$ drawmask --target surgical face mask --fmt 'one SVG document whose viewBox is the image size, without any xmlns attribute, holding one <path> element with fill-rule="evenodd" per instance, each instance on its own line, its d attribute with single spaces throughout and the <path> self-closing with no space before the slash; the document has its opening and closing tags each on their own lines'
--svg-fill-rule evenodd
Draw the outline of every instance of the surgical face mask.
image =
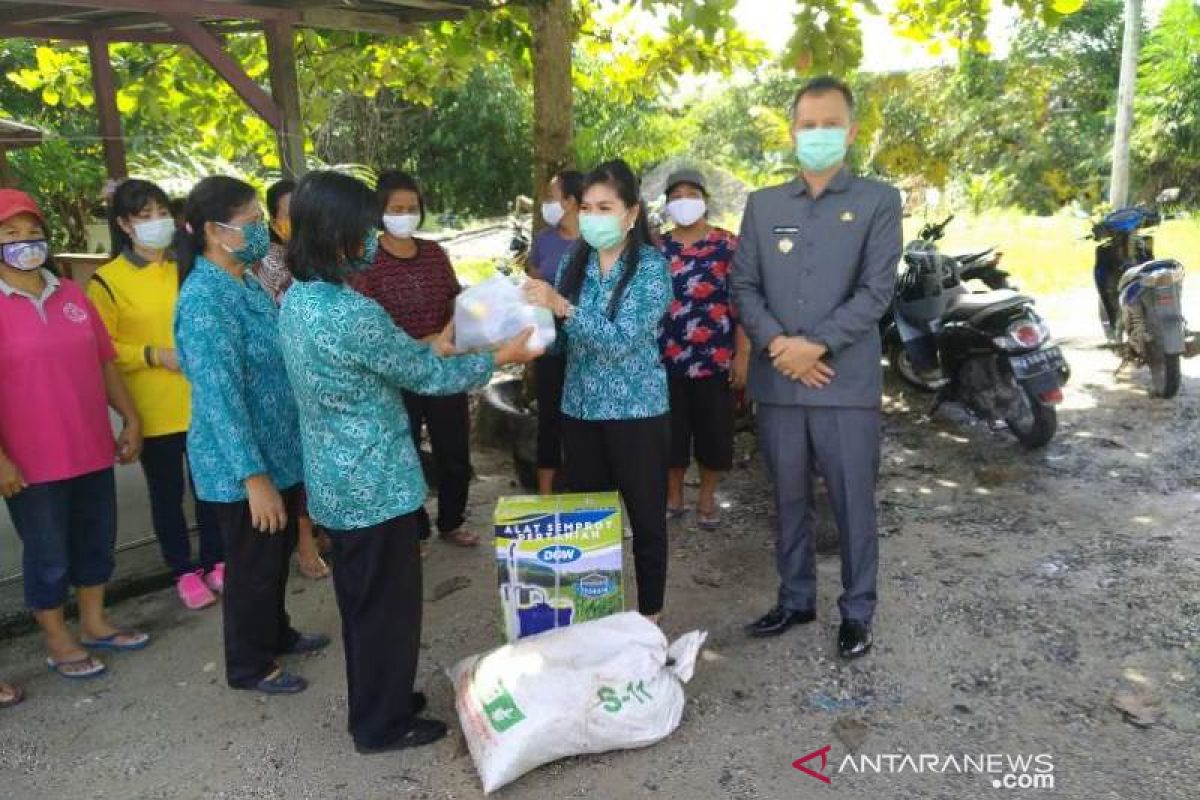
<svg viewBox="0 0 1200 800">
<path fill-rule="evenodd" d="M 0 246 L 0 260 L 16 269 L 23 271 L 32 271 L 41 267 L 47 260 L 49 251 L 48 242 L 44 239 L 35 239 L 6 243 Z"/>
<path fill-rule="evenodd" d="M 174 219 L 168 217 L 137 222 L 133 224 L 133 238 L 136 243 L 146 248 L 160 250 L 170 246 L 174 238 L 176 229 Z"/>
<path fill-rule="evenodd" d="M 565 215 L 565 210 L 560 202 L 556 201 L 548 201 L 543 203 L 541 208 L 543 218 L 549 226 L 556 227 L 561 222 Z"/>
<path fill-rule="evenodd" d="M 379 247 L 378 237 L 379 231 L 373 227 L 367 233 L 364 239 L 363 246 L 363 252 L 361 256 L 349 259 L 350 267 L 356 271 L 362 271 L 370 267 L 373 263 Z"/>
<path fill-rule="evenodd" d="M 410 238 L 419 226 L 421 216 L 412 214 L 385 214 L 383 217 L 384 227 L 389 234 L 397 238 Z"/>
<path fill-rule="evenodd" d="M 268 254 L 270 245 L 269 232 L 265 221 L 259 220 L 239 227 L 217 222 L 219 226 L 232 230 L 240 230 L 244 238 L 244 246 L 235 250 L 223 244 L 222 245 L 228 252 L 244 264 L 249 265 L 255 264 L 260 261 Z"/>
<path fill-rule="evenodd" d="M 699 198 L 691 198 L 685 197 L 672 200 L 666 204 L 666 211 L 675 224 L 682 227 L 688 227 L 695 223 L 703 217 L 707 210 L 706 200 Z"/>
<path fill-rule="evenodd" d="M 621 243 L 627 231 L 620 216 L 611 214 L 605 214 L 586 213 L 580 215 L 580 231 L 581 235 L 588 245 L 598 250 L 606 250 L 614 247 Z"/>
<path fill-rule="evenodd" d="M 844 162 L 847 150 L 848 128 L 816 128 L 798 131 L 796 135 L 796 156 L 802 168 L 810 172 L 823 172 Z"/>
</svg>

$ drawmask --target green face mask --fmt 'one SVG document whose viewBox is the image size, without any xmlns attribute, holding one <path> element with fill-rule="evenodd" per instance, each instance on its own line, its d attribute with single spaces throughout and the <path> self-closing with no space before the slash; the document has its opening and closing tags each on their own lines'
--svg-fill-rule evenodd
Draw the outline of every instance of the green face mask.
<svg viewBox="0 0 1200 800">
<path fill-rule="evenodd" d="M 580 215 L 579 223 L 581 236 L 590 246 L 598 250 L 605 250 L 617 246 L 623 239 L 626 232 L 623 227 L 621 218 L 617 215 L 605 214 L 586 213 Z"/>
<path fill-rule="evenodd" d="M 840 164 L 844 161 L 847 149 L 848 128 L 816 128 L 799 131 L 796 136 L 796 156 L 802 168 L 810 172 L 822 172 Z"/>
</svg>

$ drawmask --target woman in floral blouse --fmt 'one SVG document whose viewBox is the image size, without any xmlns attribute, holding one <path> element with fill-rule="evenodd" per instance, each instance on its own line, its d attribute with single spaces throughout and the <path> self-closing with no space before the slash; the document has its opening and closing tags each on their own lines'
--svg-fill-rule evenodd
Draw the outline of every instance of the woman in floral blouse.
<svg viewBox="0 0 1200 800">
<path fill-rule="evenodd" d="M 420 645 L 422 598 L 420 544 L 422 510 L 426 488 L 404 405 L 404 391 L 438 396 L 459 393 L 485 385 L 498 365 L 527 362 L 539 354 L 525 349 L 529 331 L 493 352 L 449 357 L 450 328 L 427 344 L 407 335 L 380 305 L 346 285 L 347 278 L 371 264 L 378 241 L 379 206 L 374 192 L 359 180 L 334 172 L 309 172 L 299 183 L 292 208 L 296 234 L 289 246 L 288 265 L 297 280 L 284 298 L 280 324 L 284 356 L 298 402 L 311 515 L 330 534 L 335 562 L 333 581 L 343 627 L 350 732 L 359 753 L 375 753 L 424 745 L 444 737 L 447 727 L 440 721 L 418 717 L 427 701 L 413 690 Z"/>
<path fill-rule="evenodd" d="M 657 341 L 659 325 L 670 301 L 670 281 L 663 256 L 651 246 L 637 179 L 625 162 L 617 160 L 600 165 L 585 178 L 580 224 L 582 238 L 560 270 L 556 288 L 543 281 L 530 280 L 526 290 L 529 301 L 547 308 L 562 320 L 567 366 L 562 405 L 567 479 L 573 490 L 582 492 L 618 490 L 628 510 L 632 527 L 639 611 L 656 622 L 663 606 L 667 564 L 666 491 L 670 437 L 667 381 Z"/>
<path fill-rule="evenodd" d="M 729 275 L 737 242 L 735 235 L 708 222 L 708 194 L 702 173 L 687 168 L 668 176 L 666 210 L 675 227 L 662 240 L 661 249 L 669 264 L 674 295 L 660 339 L 670 383 L 672 442 L 667 515 L 675 520 L 684 516 L 684 478 L 694 452 L 701 478 L 697 512 L 697 526 L 711 531 L 721 523 L 715 497 L 721 474 L 733 468 L 734 390 L 745 387 L 750 351 L 749 341 L 735 319 L 730 294 Z"/>
<path fill-rule="evenodd" d="M 295 182 L 287 179 L 278 181 L 268 188 L 266 195 L 267 210 L 270 218 L 270 244 L 267 256 L 254 266 L 254 274 L 278 305 L 292 282 L 292 277 L 285 264 L 287 244 L 291 237 L 290 201 L 296 187 Z M 329 577 L 330 571 L 321 554 L 321 546 L 308 514 L 305 502 L 301 504 L 298 520 L 297 561 L 301 573 L 310 579 L 323 579 Z"/>
<path fill-rule="evenodd" d="M 303 692 L 308 682 L 278 666 L 278 656 L 316 651 L 329 644 L 327 635 L 302 634 L 291 628 L 285 608 L 288 562 L 295 545 L 303 476 L 297 412 L 280 350 L 277 307 L 249 269 L 265 256 L 270 238 L 254 188 L 237 179 L 218 176 L 204 179 L 189 194 L 185 209 L 185 229 L 179 262 L 184 279 L 176 312 L 175 335 L 182 371 L 191 383 L 191 423 L 186 447 L 198 498 L 214 504 L 225 544 L 224 637 L 227 683 L 233 688 L 279 694 Z"/>
</svg>

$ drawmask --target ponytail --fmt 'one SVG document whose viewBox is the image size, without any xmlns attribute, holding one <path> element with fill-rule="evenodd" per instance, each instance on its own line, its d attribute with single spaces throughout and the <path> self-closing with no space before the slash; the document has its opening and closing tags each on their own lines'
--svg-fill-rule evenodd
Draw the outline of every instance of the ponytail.
<svg viewBox="0 0 1200 800">
<path fill-rule="evenodd" d="M 254 188 L 241 180 L 225 176 L 211 176 L 200 181 L 187 196 L 184 208 L 184 230 L 180 233 L 177 254 L 181 284 L 194 268 L 196 258 L 204 253 L 207 247 L 205 227 L 208 222 L 227 223 L 242 207 L 256 199 L 257 195 Z"/>
</svg>

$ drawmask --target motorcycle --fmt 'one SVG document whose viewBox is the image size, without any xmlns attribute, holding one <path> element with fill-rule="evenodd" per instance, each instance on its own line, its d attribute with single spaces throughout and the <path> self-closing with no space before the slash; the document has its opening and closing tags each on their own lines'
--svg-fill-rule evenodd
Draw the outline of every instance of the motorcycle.
<svg viewBox="0 0 1200 800">
<path fill-rule="evenodd" d="M 934 410 L 945 402 L 957 402 L 991 425 L 1001 421 L 1026 448 L 1042 447 L 1052 439 L 1057 429 L 1056 407 L 1063 399 L 1062 387 L 1069 378 L 1069 368 L 1060 348 L 1053 344 L 1049 330 L 1034 308 L 1034 299 L 1007 288 L 972 293 L 963 283 L 965 269 L 959 260 L 936 252 L 924 237 L 908 245 L 897 278 L 895 295 L 891 310 L 881 324 L 884 345 L 890 367 L 907 382 L 923 390 L 937 393 Z"/>
<path fill-rule="evenodd" d="M 1197 334 L 1188 332 L 1182 311 L 1183 265 L 1172 259 L 1155 259 L 1153 236 L 1143 232 L 1158 225 L 1163 218 L 1157 206 L 1177 198 L 1178 190 L 1168 189 L 1158 196 L 1155 206 L 1141 205 L 1117 210 L 1105 216 L 1094 224 L 1089 238 L 1095 240 L 1094 281 L 1100 297 L 1099 307 L 1101 323 L 1108 341 L 1122 357 L 1120 369 L 1128 364 L 1145 365 L 1150 370 L 1152 396 L 1170 399 L 1178 393 L 1181 382 L 1181 358 L 1195 356 L 1200 350 Z"/>
<path fill-rule="evenodd" d="M 1010 274 L 999 266 L 1004 253 L 993 246 L 982 250 L 952 256 L 961 266 L 960 278 L 964 281 L 979 280 L 992 290 L 1015 288 L 1010 282 Z M 918 232 L 918 240 L 911 241 L 905 251 L 924 249 L 937 252 L 937 244 L 944 236 L 946 228 L 956 216 L 952 214 L 939 223 L 928 223 Z"/>
</svg>

